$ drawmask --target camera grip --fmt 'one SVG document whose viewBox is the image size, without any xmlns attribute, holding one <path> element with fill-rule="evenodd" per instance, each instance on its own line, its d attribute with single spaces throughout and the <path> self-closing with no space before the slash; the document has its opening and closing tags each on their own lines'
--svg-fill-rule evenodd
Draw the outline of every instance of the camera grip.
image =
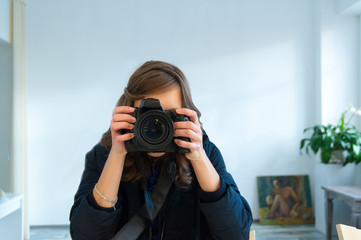
<svg viewBox="0 0 361 240">
<path fill-rule="evenodd" d="M 138 108 L 135 108 L 134 112 L 130 113 L 126 113 L 133 117 L 137 119 L 138 113 Z M 134 129 L 122 129 L 121 132 L 121 134 L 132 133 L 134 132 Z M 132 124 L 135 125 L 135 123 Z"/>
<path fill-rule="evenodd" d="M 191 151 L 187 148 L 185 148 L 178 146 L 177 146 L 177 152 L 182 153 L 188 153 Z M 173 137 L 176 139 L 182 140 L 188 142 L 190 142 L 190 139 L 187 137 Z"/>
<path fill-rule="evenodd" d="M 190 121 L 189 117 L 185 115 L 180 114 L 176 114 L 174 111 L 173 121 L 176 122 L 186 121 Z M 177 146 L 177 152 L 182 153 L 188 153 L 191 151 L 187 148 L 185 148 Z M 173 138 L 178 139 L 188 142 L 190 142 L 190 139 L 187 137 L 175 137 Z"/>
</svg>

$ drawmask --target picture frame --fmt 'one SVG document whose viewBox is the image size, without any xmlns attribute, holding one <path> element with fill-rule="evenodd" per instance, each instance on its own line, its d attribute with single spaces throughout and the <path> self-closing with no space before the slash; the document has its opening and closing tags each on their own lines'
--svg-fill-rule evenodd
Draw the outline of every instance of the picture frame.
<svg viewBox="0 0 361 240">
<path fill-rule="evenodd" d="M 287 176 L 261 176 L 257 177 L 257 182 L 259 202 L 259 208 L 260 224 L 265 225 L 283 225 L 306 224 L 314 224 L 314 217 L 310 187 L 310 184 L 308 175 L 289 175 Z"/>
</svg>

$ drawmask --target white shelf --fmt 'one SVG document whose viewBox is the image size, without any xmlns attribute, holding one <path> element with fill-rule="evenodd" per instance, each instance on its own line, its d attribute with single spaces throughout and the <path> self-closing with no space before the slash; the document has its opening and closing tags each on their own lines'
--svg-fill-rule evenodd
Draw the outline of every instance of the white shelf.
<svg viewBox="0 0 361 240">
<path fill-rule="evenodd" d="M 0 238 L 10 240 L 19 240 L 23 239 L 24 235 L 23 228 L 23 194 L 7 194 L 5 198 L 0 198 Z"/>
</svg>

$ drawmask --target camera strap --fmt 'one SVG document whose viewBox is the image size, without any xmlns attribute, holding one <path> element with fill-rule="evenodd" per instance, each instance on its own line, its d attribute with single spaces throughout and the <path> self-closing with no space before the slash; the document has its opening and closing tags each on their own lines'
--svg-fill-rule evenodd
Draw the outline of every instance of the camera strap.
<svg viewBox="0 0 361 240">
<path fill-rule="evenodd" d="M 112 239 L 113 240 L 136 240 L 142 233 L 146 228 L 154 219 L 157 215 L 163 204 L 167 196 L 168 192 L 172 185 L 175 177 L 176 171 L 176 165 L 174 161 L 167 161 L 166 165 L 162 169 L 158 180 L 152 193 L 150 195 L 146 188 L 145 190 L 145 205 L 124 225 Z"/>
</svg>

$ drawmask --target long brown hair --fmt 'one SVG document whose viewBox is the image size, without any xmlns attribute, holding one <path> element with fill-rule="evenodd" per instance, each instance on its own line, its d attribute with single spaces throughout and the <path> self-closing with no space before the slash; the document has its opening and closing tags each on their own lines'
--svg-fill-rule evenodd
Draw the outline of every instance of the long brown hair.
<svg viewBox="0 0 361 240">
<path fill-rule="evenodd" d="M 145 98 L 148 95 L 165 91 L 178 86 L 181 91 L 183 107 L 195 110 L 200 120 L 201 114 L 194 104 L 191 95 L 191 91 L 187 79 L 180 69 L 172 64 L 160 61 L 148 61 L 139 67 L 131 76 L 123 93 L 117 102 L 116 106 L 134 106 L 135 101 Z M 177 166 L 176 183 L 178 187 L 188 187 L 192 182 L 192 177 L 189 160 L 185 158 L 184 154 L 176 154 L 175 162 Z M 122 181 L 128 181 L 133 182 L 142 178 L 143 174 L 136 166 L 134 154 L 128 153 L 125 159 L 125 163 L 122 177 Z M 100 144 L 108 147 L 112 145 L 112 141 L 110 127 L 103 135 Z M 143 161 L 145 177 L 149 176 L 151 167 L 150 165 L 150 161 Z M 162 165 L 162 160 L 158 162 Z M 146 159 L 146 155 L 143 155 Z"/>
</svg>

